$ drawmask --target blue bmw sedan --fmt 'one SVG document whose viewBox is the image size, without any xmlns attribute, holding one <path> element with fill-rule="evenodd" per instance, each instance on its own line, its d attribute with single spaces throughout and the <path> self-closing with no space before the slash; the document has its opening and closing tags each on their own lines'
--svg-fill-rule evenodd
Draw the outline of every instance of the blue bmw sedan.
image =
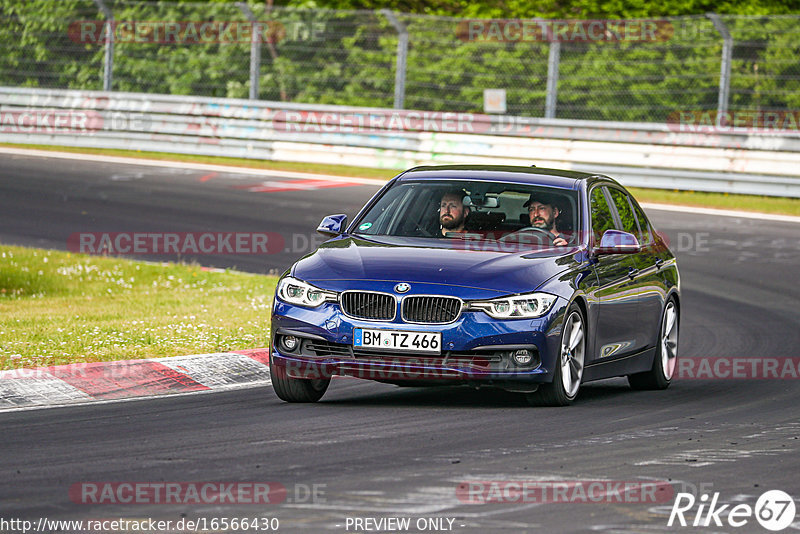
<svg viewBox="0 0 800 534">
<path fill-rule="evenodd" d="M 530 167 L 452 165 L 412 168 L 389 181 L 349 223 L 345 214 L 325 217 L 317 230 L 331 238 L 295 264 L 279 279 L 273 306 L 270 363 L 272 383 L 278 397 L 289 402 L 315 402 L 323 396 L 333 376 L 347 376 L 406 386 L 463 385 L 496 387 L 524 394 L 535 405 L 568 405 L 575 400 L 583 382 L 625 375 L 634 389 L 663 389 L 669 386 L 676 368 L 680 309 L 679 275 L 675 258 L 632 195 L 612 178 L 596 174 Z"/>
</svg>

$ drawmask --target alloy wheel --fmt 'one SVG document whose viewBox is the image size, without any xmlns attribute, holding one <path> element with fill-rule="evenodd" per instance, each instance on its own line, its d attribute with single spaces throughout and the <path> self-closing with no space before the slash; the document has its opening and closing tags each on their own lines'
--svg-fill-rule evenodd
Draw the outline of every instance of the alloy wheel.
<svg viewBox="0 0 800 534">
<path fill-rule="evenodd" d="M 662 322 L 662 335 L 660 340 L 661 346 L 661 358 L 662 368 L 664 375 L 668 380 L 672 378 L 675 370 L 677 360 L 678 340 L 678 313 L 676 308 L 674 302 L 670 301 L 665 308 L 664 315 Z"/>
<path fill-rule="evenodd" d="M 581 382 L 582 375 L 584 364 L 584 353 L 585 345 L 584 324 L 578 311 L 573 311 L 565 321 L 560 360 L 561 366 L 561 376 L 563 388 L 568 397 L 572 398 L 576 395 Z"/>
</svg>

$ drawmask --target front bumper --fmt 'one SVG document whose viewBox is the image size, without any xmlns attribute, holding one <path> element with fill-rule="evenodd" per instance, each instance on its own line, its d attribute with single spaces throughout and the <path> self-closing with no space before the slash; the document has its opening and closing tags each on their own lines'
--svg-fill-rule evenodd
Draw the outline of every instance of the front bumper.
<svg viewBox="0 0 800 534">
<path fill-rule="evenodd" d="M 287 375 L 296 378 L 323 378 L 338 375 L 390 382 L 408 381 L 432 384 L 471 383 L 512 388 L 516 385 L 535 384 L 552 381 L 554 367 L 558 355 L 562 322 L 567 302 L 560 297 L 547 315 L 536 319 L 497 320 L 480 311 L 464 311 L 455 322 L 444 324 L 427 324 L 407 323 L 398 317 L 391 321 L 373 321 L 355 319 L 345 315 L 336 303 L 330 302 L 313 309 L 291 305 L 276 299 L 272 314 L 271 365 L 284 368 Z M 385 351 L 353 347 L 354 328 L 396 330 L 422 332 L 442 332 L 441 354 Z M 535 356 L 529 364 L 519 366 L 513 359 L 514 351 L 526 349 Z M 291 351 L 282 342 L 282 336 L 293 336 L 300 341 Z"/>
</svg>

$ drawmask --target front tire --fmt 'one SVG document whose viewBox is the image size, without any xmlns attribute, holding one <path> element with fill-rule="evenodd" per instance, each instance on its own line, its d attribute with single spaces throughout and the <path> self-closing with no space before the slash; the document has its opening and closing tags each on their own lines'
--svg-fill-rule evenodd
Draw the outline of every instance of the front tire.
<svg viewBox="0 0 800 534">
<path fill-rule="evenodd" d="M 277 396 L 284 401 L 294 403 L 310 403 L 317 402 L 325 393 L 330 383 L 330 378 L 308 379 L 295 378 L 288 376 L 285 367 L 274 365 L 270 358 L 270 374 L 273 388 Z"/>
<path fill-rule="evenodd" d="M 670 384 L 677 365 L 679 318 L 679 310 L 674 298 L 669 298 L 662 315 L 657 347 L 652 368 L 646 372 L 629 375 L 628 380 L 632 390 L 659 390 L 666 389 Z"/>
<path fill-rule="evenodd" d="M 542 384 L 536 392 L 526 395 L 528 402 L 533 405 L 556 406 L 565 406 L 571 404 L 577 396 L 582 379 L 585 359 L 586 335 L 586 322 L 581 309 L 573 303 L 568 310 L 563 324 L 559 356 L 556 362 L 552 383 Z"/>
</svg>

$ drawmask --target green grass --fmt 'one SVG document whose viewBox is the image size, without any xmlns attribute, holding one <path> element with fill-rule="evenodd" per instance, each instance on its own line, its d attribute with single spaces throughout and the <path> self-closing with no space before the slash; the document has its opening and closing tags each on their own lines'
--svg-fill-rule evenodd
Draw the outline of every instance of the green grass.
<svg viewBox="0 0 800 534">
<path fill-rule="evenodd" d="M 47 366 L 74 363 L 158 357 L 266 347 L 269 339 L 269 314 L 277 277 L 242 273 L 233 271 L 211 272 L 196 265 L 160 264 L 21 247 L 0 245 L 0 369 Z"/>
<path fill-rule="evenodd" d="M 398 174 L 399 170 L 389 169 L 374 169 L 350 166 L 294 162 L 285 162 L 223 157 L 184 155 L 167 153 L 109 149 L 100 149 L 35 145 L 0 144 L 2 146 L 79 153 L 108 155 L 172 161 L 194 162 L 238 166 L 263 169 L 326 174 L 344 176 L 381 179 L 389 179 Z M 800 199 L 763 196 L 739 195 L 685 191 L 631 188 L 638 201 L 746 211 L 800 216 Z"/>
<path fill-rule="evenodd" d="M 629 188 L 636 198 L 641 202 L 646 202 L 714 208 L 741 211 L 767 213 L 800 216 L 800 199 L 790 198 L 731 194 L 684 191 L 676 191 L 636 188 Z"/>
</svg>

